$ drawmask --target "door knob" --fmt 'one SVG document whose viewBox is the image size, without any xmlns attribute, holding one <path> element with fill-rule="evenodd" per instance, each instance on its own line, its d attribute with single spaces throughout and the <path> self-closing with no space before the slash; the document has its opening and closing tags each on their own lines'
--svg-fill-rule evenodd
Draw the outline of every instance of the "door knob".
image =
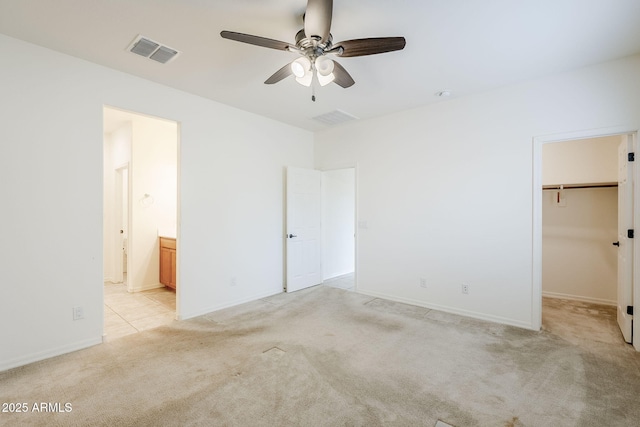
<svg viewBox="0 0 640 427">
<path fill-rule="evenodd" d="M 620 246 L 620 242 L 618 241 L 611 244 L 615 245 L 613 246 L 618 246 L 619 247 Z"/>
<path fill-rule="evenodd" d="M 297 237 L 297 235 L 291 234 L 289 234 L 288 237 L 291 238 Z"/>
</svg>

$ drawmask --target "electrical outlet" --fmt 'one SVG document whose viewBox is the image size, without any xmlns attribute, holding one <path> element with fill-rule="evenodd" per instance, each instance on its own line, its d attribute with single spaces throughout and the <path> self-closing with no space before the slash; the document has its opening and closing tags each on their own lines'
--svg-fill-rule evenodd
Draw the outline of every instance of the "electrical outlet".
<svg viewBox="0 0 640 427">
<path fill-rule="evenodd" d="M 426 278 L 420 278 L 420 287 L 425 288 L 427 288 L 427 282 Z"/>
<path fill-rule="evenodd" d="M 461 287 L 462 293 L 465 294 L 469 294 L 469 285 L 467 284 L 462 284 Z"/>
<path fill-rule="evenodd" d="M 237 285 L 237 281 L 236 277 L 232 277 L 230 281 L 230 286 L 235 286 Z"/>
<path fill-rule="evenodd" d="M 85 318 L 84 317 L 83 307 L 79 306 L 75 306 L 77 307 L 73 307 L 73 320 L 77 320 Z"/>
</svg>

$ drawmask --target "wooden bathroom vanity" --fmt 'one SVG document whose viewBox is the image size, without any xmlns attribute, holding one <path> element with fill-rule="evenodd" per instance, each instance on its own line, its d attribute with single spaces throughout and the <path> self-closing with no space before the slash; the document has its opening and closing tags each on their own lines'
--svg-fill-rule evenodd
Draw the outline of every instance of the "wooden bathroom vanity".
<svg viewBox="0 0 640 427">
<path fill-rule="evenodd" d="M 160 269 L 159 280 L 161 284 L 171 288 L 176 289 L 176 238 L 160 237 Z"/>
</svg>

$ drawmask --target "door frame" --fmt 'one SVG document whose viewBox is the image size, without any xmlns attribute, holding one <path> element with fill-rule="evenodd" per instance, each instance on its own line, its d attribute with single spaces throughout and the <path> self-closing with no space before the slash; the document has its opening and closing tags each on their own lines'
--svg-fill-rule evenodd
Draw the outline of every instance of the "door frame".
<svg viewBox="0 0 640 427">
<path fill-rule="evenodd" d="M 114 168 L 115 181 L 114 194 L 114 205 L 115 213 L 114 217 L 117 221 L 111 235 L 114 242 L 113 249 L 115 254 L 122 250 L 120 240 L 116 237 L 125 224 L 119 223 L 123 217 L 123 180 L 125 172 L 127 177 L 127 219 L 126 217 L 127 241 L 126 249 L 127 257 L 127 265 L 130 265 L 129 259 L 130 253 L 130 241 L 129 237 L 130 233 L 131 217 L 131 184 L 130 179 L 131 175 L 129 162 L 125 162 L 124 164 L 118 165 Z M 121 251 L 115 258 L 115 268 L 114 270 L 116 283 L 121 283 L 123 280 L 124 269 Z M 127 280 L 127 289 L 130 290 L 130 284 Z"/>
<path fill-rule="evenodd" d="M 531 325 L 533 330 L 540 330 L 542 326 L 542 190 L 542 148 L 544 144 L 573 140 L 594 138 L 610 136 L 634 134 L 637 142 L 639 128 L 632 126 L 617 126 L 612 127 L 577 131 L 547 135 L 533 137 L 532 145 L 533 151 L 533 168 L 532 191 L 533 204 L 532 221 L 532 292 Z M 634 306 L 640 308 L 640 282 L 637 278 L 640 272 L 640 239 L 634 239 L 633 243 L 634 247 L 633 274 Z M 634 185 L 633 196 L 634 212 L 640 212 L 640 185 Z M 633 332 L 633 345 L 636 350 L 640 352 L 640 328 L 635 328 Z M 634 183 L 640 183 L 640 167 L 634 167 Z"/>
<path fill-rule="evenodd" d="M 316 168 L 311 168 L 321 172 L 344 169 L 354 169 L 354 219 L 353 217 L 354 225 L 354 292 L 357 292 L 358 288 L 359 269 L 358 244 L 359 237 L 358 218 L 359 205 L 358 200 L 359 189 L 358 168 L 358 162 L 354 163 L 349 163 L 338 165 L 332 167 Z M 287 242 L 286 236 L 283 246 L 283 291 L 286 292 L 287 286 Z M 287 196 L 286 195 L 286 166 L 284 169 L 284 187 L 285 187 L 283 199 L 284 203 L 283 228 L 286 232 L 287 228 L 286 212 L 287 208 L 286 203 Z"/>
<path fill-rule="evenodd" d="M 101 121 L 104 125 L 104 115 L 105 109 L 115 110 L 134 115 L 175 122 L 177 126 L 176 139 L 177 156 L 176 161 L 177 186 L 176 203 L 176 293 L 175 320 L 183 320 L 181 313 L 181 295 L 182 291 L 181 276 L 181 214 L 181 166 L 182 122 L 172 118 L 166 118 L 161 116 L 124 108 L 109 104 L 103 104 L 101 111 Z M 125 164 L 128 167 L 128 194 L 128 209 L 129 235 L 127 241 L 128 263 L 128 269 L 131 264 L 131 236 L 132 232 L 131 228 L 132 220 L 132 184 L 131 173 L 133 161 L 131 160 Z M 102 305 L 104 305 L 104 292 L 100 292 Z M 114 166 L 114 172 L 120 167 L 124 167 L 124 164 Z M 103 148 L 102 162 L 104 165 L 105 157 L 105 153 Z M 102 143 L 104 147 L 105 137 L 103 133 Z M 104 252 L 104 243 L 101 251 Z M 127 285 L 129 291 L 129 279 Z M 99 286 L 104 287 L 103 282 Z M 104 199 L 103 201 L 103 212 L 104 210 Z M 104 264 L 104 253 L 102 257 Z M 103 336 L 104 334 L 104 324 L 103 326 Z"/>
<path fill-rule="evenodd" d="M 359 236 L 358 223 L 358 164 L 356 163 L 349 165 L 342 165 L 334 167 L 317 169 L 321 172 L 326 172 L 347 169 L 354 169 L 354 216 L 353 220 L 354 224 L 354 242 L 353 240 L 354 248 L 354 292 L 357 292 L 358 286 L 358 240 Z"/>
</svg>

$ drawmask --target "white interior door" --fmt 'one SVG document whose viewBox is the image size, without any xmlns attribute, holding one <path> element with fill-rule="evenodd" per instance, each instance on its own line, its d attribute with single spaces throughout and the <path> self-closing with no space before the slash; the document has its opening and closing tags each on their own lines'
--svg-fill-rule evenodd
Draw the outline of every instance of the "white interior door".
<svg viewBox="0 0 640 427">
<path fill-rule="evenodd" d="M 321 172 L 316 170 L 288 167 L 287 172 L 286 254 L 287 263 L 286 292 L 292 292 L 322 283 L 321 256 Z"/>
<path fill-rule="evenodd" d="M 633 150 L 631 137 L 624 136 L 618 150 L 618 226 L 618 271 L 617 306 L 617 320 L 625 341 L 631 344 L 632 340 L 632 316 L 626 308 L 633 306 L 633 241 L 629 239 L 628 230 L 633 229 L 633 162 L 628 161 L 628 153 Z"/>
</svg>

